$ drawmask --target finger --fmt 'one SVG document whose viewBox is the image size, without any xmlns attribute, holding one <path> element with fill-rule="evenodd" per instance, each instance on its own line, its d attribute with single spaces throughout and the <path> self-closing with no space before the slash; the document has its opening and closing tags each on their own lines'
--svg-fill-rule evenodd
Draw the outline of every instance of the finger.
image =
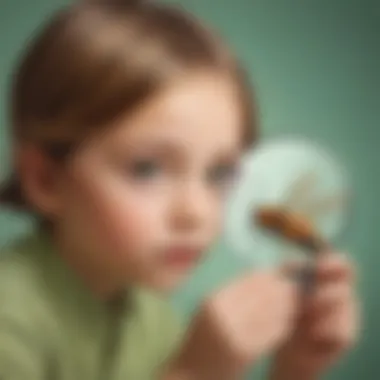
<svg viewBox="0 0 380 380">
<path fill-rule="evenodd" d="M 341 284 L 326 286 L 322 287 L 316 290 L 315 294 L 313 296 L 308 302 L 305 309 L 308 315 L 314 314 L 314 316 L 321 316 L 329 314 L 340 308 L 343 308 L 355 301 L 352 289 L 347 283 L 339 283 Z"/>
<path fill-rule="evenodd" d="M 293 261 L 285 263 L 281 268 L 283 275 L 293 281 L 297 287 L 299 296 L 306 299 L 313 293 L 316 283 L 316 279 L 315 260 L 303 260 L 303 262 L 297 261 Z"/>
<path fill-rule="evenodd" d="M 317 326 L 328 324 L 330 320 L 345 320 L 350 319 L 353 314 L 357 315 L 359 310 L 357 298 L 350 292 L 344 294 L 345 290 L 341 289 L 340 291 L 336 290 L 336 293 L 332 292 L 328 295 L 323 296 L 319 303 L 315 303 L 308 311 L 309 311 L 304 320 L 309 327 L 313 329 Z"/>
<path fill-rule="evenodd" d="M 313 333 L 313 339 L 320 342 L 327 342 L 333 347 L 347 348 L 353 344 L 358 339 L 358 324 L 357 311 L 354 304 L 350 305 L 347 305 L 346 309 L 341 311 L 341 312 L 326 318 L 318 324 L 316 324 Z"/>
<path fill-rule="evenodd" d="M 353 283 L 354 277 L 354 266 L 351 261 L 342 255 L 334 253 L 322 256 L 321 258 L 316 261 L 316 281 L 320 283 L 323 282 L 334 282 L 338 281 L 347 280 Z"/>
</svg>

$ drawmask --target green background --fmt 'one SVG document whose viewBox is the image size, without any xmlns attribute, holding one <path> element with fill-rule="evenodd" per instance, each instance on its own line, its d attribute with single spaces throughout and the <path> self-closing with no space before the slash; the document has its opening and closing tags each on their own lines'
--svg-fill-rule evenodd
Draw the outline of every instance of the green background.
<svg viewBox="0 0 380 380">
<path fill-rule="evenodd" d="M 378 140 L 380 134 L 378 122 L 379 98 L 379 71 L 380 3 L 375 1 L 293 0 L 184 0 L 175 2 L 182 4 L 216 26 L 232 44 L 251 72 L 260 99 L 264 136 L 296 134 L 314 139 L 331 149 L 350 170 L 356 195 L 354 217 L 341 247 L 351 252 L 358 264 L 360 293 L 364 306 L 364 326 L 360 343 L 355 351 L 333 371 L 327 378 L 352 380 L 361 378 L 371 380 L 380 379 L 380 370 L 377 359 L 380 348 L 380 306 L 378 291 L 380 284 L 377 268 L 380 240 L 377 196 L 380 192 Z M 0 171 L 2 179 L 8 169 L 10 150 L 7 141 L 6 106 L 8 81 L 14 61 L 23 44 L 48 13 L 66 1 L 60 0 L 0 0 Z M 238 273 L 242 266 L 221 243 L 211 253 L 210 258 L 174 300 L 187 313 L 191 312 L 205 293 Z M 24 217 L 2 211 L 0 215 L 0 246 L 29 227 L 30 221 Z M 253 378 L 262 378 L 261 368 Z"/>
</svg>

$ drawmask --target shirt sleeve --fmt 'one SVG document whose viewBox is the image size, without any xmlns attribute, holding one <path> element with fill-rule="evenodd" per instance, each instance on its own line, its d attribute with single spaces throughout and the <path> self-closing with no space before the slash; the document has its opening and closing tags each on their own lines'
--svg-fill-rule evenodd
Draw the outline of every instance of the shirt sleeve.
<svg viewBox="0 0 380 380">
<path fill-rule="evenodd" d="M 31 334 L 24 328 L 15 322 L 6 319 L 0 318 L 0 380 L 40 380 L 44 378 L 44 369 L 42 351 L 37 339 L 33 339 Z"/>
</svg>

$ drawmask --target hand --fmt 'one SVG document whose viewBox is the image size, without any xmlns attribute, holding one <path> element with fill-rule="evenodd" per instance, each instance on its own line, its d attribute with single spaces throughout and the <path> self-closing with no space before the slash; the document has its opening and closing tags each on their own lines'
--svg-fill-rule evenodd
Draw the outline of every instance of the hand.
<svg viewBox="0 0 380 380">
<path fill-rule="evenodd" d="M 322 256 L 321 260 L 317 263 L 316 284 L 312 294 L 305 300 L 301 315 L 294 334 L 291 338 L 278 353 L 274 362 L 273 380 L 286 380 L 291 379 L 308 380 L 315 379 L 324 372 L 342 356 L 357 340 L 359 327 L 359 308 L 354 292 L 353 268 L 349 262 L 336 254 L 327 254 Z"/>
<path fill-rule="evenodd" d="M 181 379 L 214 380 L 233 379 L 242 374 L 247 368 L 251 364 L 261 356 L 280 346 L 291 334 L 296 311 L 297 293 L 296 285 L 288 280 L 280 272 L 255 274 L 238 280 L 222 290 L 205 302 L 200 311 L 191 324 L 188 334 L 188 338 L 175 365 L 177 376 L 171 377 Z"/>
</svg>

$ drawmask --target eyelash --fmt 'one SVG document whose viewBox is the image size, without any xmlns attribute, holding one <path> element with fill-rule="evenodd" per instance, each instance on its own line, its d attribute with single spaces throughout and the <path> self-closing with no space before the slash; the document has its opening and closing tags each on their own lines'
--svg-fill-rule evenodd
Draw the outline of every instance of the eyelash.
<svg viewBox="0 0 380 380">
<path fill-rule="evenodd" d="M 237 174 L 237 169 L 236 165 L 230 164 L 226 164 L 228 165 L 220 165 L 216 167 L 209 171 L 207 180 L 213 185 L 224 188 L 226 186 L 228 186 L 233 183 L 236 178 Z"/>
<path fill-rule="evenodd" d="M 140 159 L 142 160 L 137 160 L 129 166 L 128 170 L 128 174 L 134 178 L 138 180 L 150 180 L 155 178 L 163 173 L 163 166 L 153 159 Z M 220 164 L 222 165 L 217 165 L 207 171 L 206 176 L 206 182 L 212 186 L 221 187 L 229 186 L 235 179 L 237 175 L 237 168 L 235 164 Z"/>
<path fill-rule="evenodd" d="M 128 171 L 131 176 L 137 179 L 150 179 L 160 174 L 161 170 L 161 166 L 154 161 L 156 160 L 150 159 L 140 159 L 142 160 L 137 160 L 131 165 L 130 166 Z"/>
</svg>

